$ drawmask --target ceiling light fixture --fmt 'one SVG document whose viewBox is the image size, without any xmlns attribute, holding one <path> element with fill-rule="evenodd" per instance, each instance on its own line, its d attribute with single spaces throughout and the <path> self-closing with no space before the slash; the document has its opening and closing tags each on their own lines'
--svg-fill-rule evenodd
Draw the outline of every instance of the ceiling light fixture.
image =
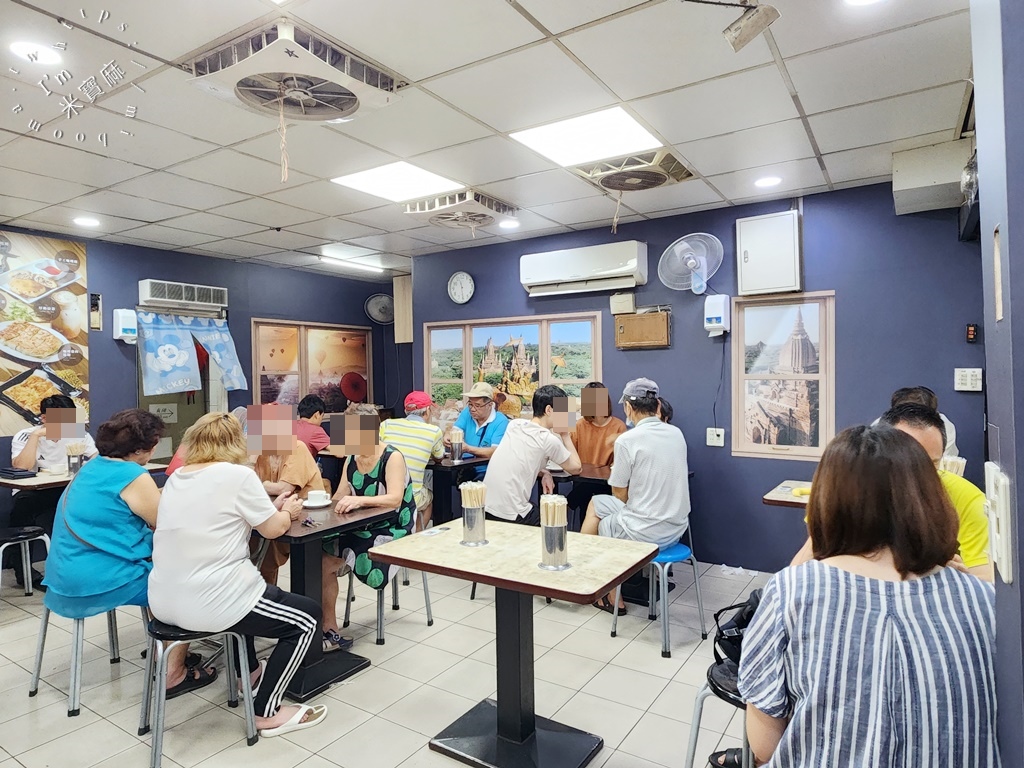
<svg viewBox="0 0 1024 768">
<path fill-rule="evenodd" d="M 62 63 L 62 58 L 58 52 L 50 47 L 31 42 L 23 41 L 11 43 L 10 48 L 11 52 L 23 59 L 33 63 L 37 63 L 43 65 L 54 65 Z"/>
<path fill-rule="evenodd" d="M 463 189 L 465 185 L 430 172 L 403 161 L 400 161 L 369 170 L 331 179 L 334 183 L 395 202 L 401 202 Z"/>
<path fill-rule="evenodd" d="M 520 222 L 518 220 L 510 219 L 509 220 L 505 220 L 500 223 L 499 227 L 503 229 L 515 229 L 520 226 Z"/>
<path fill-rule="evenodd" d="M 321 255 L 317 258 L 322 262 L 325 260 L 336 265 L 347 268 L 376 273 L 382 273 L 386 270 L 383 268 L 367 264 L 357 263 L 350 260 Z"/>
<path fill-rule="evenodd" d="M 773 176 L 761 178 L 755 181 L 755 186 L 761 188 L 770 188 L 779 185 L 782 181 L 781 177 Z"/>
<path fill-rule="evenodd" d="M 872 5 L 883 1 L 881 0 L 845 0 L 846 4 L 852 6 L 863 6 Z"/>
<path fill-rule="evenodd" d="M 101 224 L 98 219 L 91 217 L 77 217 L 73 219 L 73 223 L 79 226 L 86 227 L 97 227 Z"/>
<path fill-rule="evenodd" d="M 736 2 L 728 2 L 724 0 L 682 0 L 686 2 L 741 8 L 745 10 L 738 19 L 723 30 L 723 35 L 734 51 L 738 52 L 767 29 L 781 17 L 781 13 L 773 6 L 765 4 L 758 4 L 756 0 L 740 0 Z"/>
<path fill-rule="evenodd" d="M 511 133 L 509 136 L 563 167 L 659 148 L 663 143 L 655 137 L 620 106 L 530 129 Z"/>
<path fill-rule="evenodd" d="M 370 249 L 347 244 L 348 243 L 337 243 L 321 246 L 319 249 L 320 255 L 339 260 L 343 260 L 376 254 L 378 251 Z"/>
</svg>

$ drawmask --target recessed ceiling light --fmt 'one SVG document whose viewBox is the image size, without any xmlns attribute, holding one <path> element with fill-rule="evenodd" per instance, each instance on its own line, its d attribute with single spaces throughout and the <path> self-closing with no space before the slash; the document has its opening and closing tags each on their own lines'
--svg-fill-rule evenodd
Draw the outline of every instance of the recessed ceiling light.
<svg viewBox="0 0 1024 768">
<path fill-rule="evenodd" d="M 79 226 L 86 227 L 96 227 L 100 225 L 100 221 L 98 219 L 91 217 L 77 217 L 73 219 L 73 223 Z"/>
<path fill-rule="evenodd" d="M 363 256 L 371 255 L 379 252 L 374 250 L 342 243 L 323 245 L 319 249 L 321 255 L 328 258 L 339 260 L 343 260 Z"/>
<path fill-rule="evenodd" d="M 62 59 L 59 53 L 50 47 L 31 42 L 23 41 L 10 44 L 10 51 L 21 58 L 31 62 L 46 65 L 55 65 L 61 63 Z"/>
<path fill-rule="evenodd" d="M 337 266 L 375 273 L 382 273 L 385 271 L 383 268 L 367 264 L 359 263 L 344 259 L 339 259 L 328 256 L 321 256 L 318 258 L 322 261 L 325 260 Z"/>
<path fill-rule="evenodd" d="M 755 181 L 755 186 L 762 188 L 767 188 L 776 186 L 780 184 L 782 180 L 780 177 L 774 176 L 770 176 L 761 178 Z"/>
<path fill-rule="evenodd" d="M 332 179 L 332 182 L 395 202 L 401 202 L 463 189 L 465 185 L 427 171 L 403 161 L 399 161 L 373 169 Z"/>
<path fill-rule="evenodd" d="M 505 220 L 500 223 L 499 227 L 503 229 L 515 229 L 520 226 L 520 222 L 518 220 L 510 219 L 509 220 Z"/>
<path fill-rule="evenodd" d="M 845 0 L 847 5 L 856 6 L 865 6 L 875 4 L 883 1 L 881 0 Z"/>
<path fill-rule="evenodd" d="M 512 138 L 562 166 L 568 166 L 625 155 L 661 147 L 662 143 L 619 106 L 602 111 L 510 134 Z"/>
</svg>

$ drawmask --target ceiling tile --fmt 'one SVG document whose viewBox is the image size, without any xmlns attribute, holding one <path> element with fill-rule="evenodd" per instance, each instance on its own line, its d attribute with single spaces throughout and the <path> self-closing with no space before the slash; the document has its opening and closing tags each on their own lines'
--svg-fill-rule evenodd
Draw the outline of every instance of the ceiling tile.
<svg viewBox="0 0 1024 768">
<path fill-rule="evenodd" d="M 346 266 L 344 262 L 332 260 L 324 260 L 306 267 L 298 267 L 298 269 L 323 275 L 328 275 L 333 277 L 372 283 L 390 283 L 394 274 L 401 273 L 388 271 L 377 273 L 361 270 Z"/>
<path fill-rule="evenodd" d="M 823 154 L 947 130 L 947 139 L 952 141 L 966 86 L 959 84 L 952 84 L 938 88 L 820 114 L 809 117 L 811 128 Z"/>
<path fill-rule="evenodd" d="M 469 228 L 455 228 L 429 225 L 405 232 L 407 236 L 430 243 L 440 245 L 446 245 L 454 243 L 468 243 L 485 239 L 491 236 L 482 227 L 477 227 L 475 231 Z M 416 250 L 420 250 L 422 243 L 415 247 L 393 250 L 407 255 Z"/>
<path fill-rule="evenodd" d="M 886 143 L 869 147 L 865 147 L 824 155 L 823 158 L 831 180 L 838 183 L 865 178 L 880 176 L 892 177 L 892 143 Z"/>
<path fill-rule="evenodd" d="M 685 158 L 687 166 L 706 176 L 715 175 L 742 169 L 815 156 L 803 124 L 801 120 L 792 120 L 680 145 L 675 148 Z"/>
<path fill-rule="evenodd" d="M 521 226 L 514 229 L 504 229 L 497 225 L 493 225 L 482 229 L 483 232 L 502 237 L 508 237 L 513 234 L 522 234 L 550 228 L 556 224 L 550 220 L 538 215 L 534 211 L 523 209 L 519 209 L 517 216 L 517 220 Z"/>
<path fill-rule="evenodd" d="M 430 82 L 426 87 L 452 104 L 500 131 L 508 131 L 530 127 L 591 111 L 614 103 L 616 99 L 553 43 L 546 43 L 465 69 Z"/>
<path fill-rule="evenodd" d="M 394 161 L 392 156 L 346 136 L 321 124 L 299 123 L 287 127 L 286 140 L 289 168 L 320 178 L 331 178 L 383 165 Z M 281 136 L 276 132 L 233 146 L 234 150 L 258 157 L 273 163 L 279 163 L 281 156 Z"/>
<path fill-rule="evenodd" d="M 6 193 L 23 199 L 54 204 L 89 193 L 93 188 L 89 186 L 65 180 L 30 173 L 18 170 L 0 167 L 0 189 Z M 5 160 L 4 156 L 0 152 L 0 165 Z"/>
<path fill-rule="evenodd" d="M 738 53 L 734 52 L 722 34 L 722 29 L 739 16 L 737 9 L 676 2 L 664 2 L 564 37 L 562 41 L 575 55 L 623 99 L 631 99 L 669 89 L 680 87 L 770 62 L 772 57 L 763 37 L 756 38 Z"/>
<path fill-rule="evenodd" d="M 386 3 L 368 3 L 357 0 L 308 0 L 295 12 L 342 43 L 378 60 L 407 77 L 418 80 L 524 45 L 541 37 L 540 32 L 503 0 L 432 0 L 428 3 L 417 0 L 390 0 Z"/>
<path fill-rule="evenodd" d="M 87 184 L 94 187 L 107 186 L 147 173 L 147 169 L 141 166 L 114 160 L 68 145 L 66 136 L 63 144 L 39 139 L 22 139 L 4 146 L 0 154 L 0 165 L 46 176 Z"/>
<path fill-rule="evenodd" d="M 623 195 L 624 202 L 631 208 L 642 213 L 695 206 L 713 203 L 723 203 L 722 198 L 701 179 L 690 179 L 679 183 L 649 190 L 629 192 Z"/>
<path fill-rule="evenodd" d="M 67 202 L 67 206 L 89 212 L 114 215 L 147 222 L 153 222 L 189 213 L 188 209 L 159 202 L 139 198 L 109 190 L 100 190 Z"/>
<path fill-rule="evenodd" d="M 49 204 L 30 200 L 19 197 L 12 197 L 4 195 L 0 195 L 0 220 L 5 220 L 28 215 L 35 211 L 45 208 Z"/>
<path fill-rule="evenodd" d="M 816 0 L 772 0 L 783 16 L 771 26 L 771 30 L 784 57 L 835 45 L 961 10 L 966 11 L 970 0 L 925 0 L 918 2 L 881 3 L 869 6 L 852 6 L 845 3 Z"/>
<path fill-rule="evenodd" d="M 283 247 L 273 247 L 245 241 L 224 239 L 216 242 L 204 244 L 204 249 L 220 253 L 226 257 L 239 258 L 251 258 L 281 251 Z"/>
<path fill-rule="evenodd" d="M 243 200 L 248 196 L 243 193 L 166 172 L 155 172 L 112 186 L 112 190 L 135 196 L 190 208 L 202 210 Z"/>
<path fill-rule="evenodd" d="M 643 4 L 646 0 L 588 0 L 584 3 L 573 0 L 519 0 L 519 4 L 547 29 L 556 34 L 591 22 L 632 7 Z"/>
<path fill-rule="evenodd" d="M 970 76 L 972 65 L 969 19 L 965 13 L 788 60 L 787 66 L 806 112 L 810 114 L 884 98 L 957 81 L 964 81 Z"/>
<path fill-rule="evenodd" d="M 757 179 L 770 175 L 781 177 L 782 183 L 764 194 L 765 199 L 775 199 L 786 196 L 787 191 L 816 187 L 825 183 L 820 167 L 815 159 L 804 159 L 711 177 L 708 180 L 730 200 L 739 200 L 761 195 L 761 191 L 753 184 Z"/>
<path fill-rule="evenodd" d="M 774 200 L 800 197 L 824 193 L 829 191 L 828 185 L 817 185 L 804 188 L 791 190 L 778 190 L 771 193 L 744 198 L 739 198 L 734 201 L 736 205 L 743 205 Z"/>
<path fill-rule="evenodd" d="M 213 235 L 223 238 L 247 235 L 265 229 L 265 225 L 251 223 L 203 212 L 197 212 L 161 222 L 169 227 Z"/>
<path fill-rule="evenodd" d="M 165 243 L 148 240 L 141 238 L 130 237 L 122 234 L 106 235 L 101 238 L 105 241 L 126 245 L 154 249 L 166 252 L 169 255 L 175 251 L 175 246 Z"/>
<path fill-rule="evenodd" d="M 320 180 L 279 192 L 275 192 L 265 195 L 268 199 L 303 209 L 327 215 L 338 215 L 372 208 L 380 205 L 380 198 L 328 181 Z"/>
<path fill-rule="evenodd" d="M 406 158 L 436 149 L 486 136 L 490 131 L 417 87 L 402 90 L 397 101 L 383 109 L 359 116 L 352 122 L 334 125 L 329 129 L 351 136 L 402 158 Z"/>
<path fill-rule="evenodd" d="M 693 206 L 689 206 L 652 212 L 645 215 L 650 219 L 654 219 L 680 215 L 726 207 L 726 203 L 719 201 L 720 202 Z"/>
<path fill-rule="evenodd" d="M 676 144 L 799 117 L 797 111 L 780 73 L 774 65 L 741 73 L 634 102 L 630 104 L 648 123 L 671 143 Z"/>
<path fill-rule="evenodd" d="M 254 194 L 261 195 L 294 187 L 312 180 L 308 175 L 290 171 L 287 182 L 281 182 L 281 170 L 279 165 L 226 149 L 222 149 L 197 159 L 177 165 L 170 169 L 174 174 Z"/>
<path fill-rule="evenodd" d="M 215 214 L 263 225 L 267 227 L 276 228 L 307 222 L 319 218 L 318 214 L 283 204 L 275 201 L 259 198 L 250 199 L 213 209 L 210 212 Z"/>
<path fill-rule="evenodd" d="M 408 230 L 422 226 L 422 222 L 410 215 L 405 213 L 401 206 L 397 204 L 390 204 L 376 208 L 346 215 L 346 219 L 387 232 L 395 232 Z"/>
<path fill-rule="evenodd" d="M 471 186 L 475 186 L 527 174 L 555 168 L 554 164 L 513 141 L 502 137 L 493 136 L 481 140 L 455 146 L 418 156 L 412 160 L 415 165 L 448 178 L 458 179 Z"/>
<path fill-rule="evenodd" d="M 379 229 L 337 218 L 325 218 L 316 221 L 290 226 L 287 230 L 335 242 L 346 240 L 351 238 L 382 233 Z"/>
<path fill-rule="evenodd" d="M 563 233 L 572 231 L 570 227 L 566 226 L 558 226 L 529 232 L 515 232 L 504 235 L 505 239 L 512 241 L 516 240 L 531 239 L 545 237 L 550 235 Z"/>
<path fill-rule="evenodd" d="M 156 242 L 180 246 L 192 246 L 210 242 L 218 238 L 204 233 L 191 232 L 157 224 L 148 224 L 148 225 L 134 229 L 124 233 L 129 237 L 135 237 L 150 240 Z"/>
<path fill-rule="evenodd" d="M 601 229 L 610 227 L 612 221 L 611 217 L 604 217 L 599 219 L 585 222 L 578 222 L 570 226 L 574 231 L 583 231 L 593 229 Z M 644 220 L 644 216 L 636 214 L 620 215 L 617 224 L 622 225 Z"/>
<path fill-rule="evenodd" d="M 616 210 L 616 201 L 607 196 L 600 196 L 536 206 L 532 210 L 537 214 L 561 224 L 570 225 L 586 222 L 603 221 L 611 222 Z M 619 211 L 623 217 L 632 214 L 632 210 L 624 207 Z M 627 201 L 624 194 L 624 206 Z"/>
<path fill-rule="evenodd" d="M 32 66 L 9 53 L 9 43 L 4 45 L 3 40 L 12 36 L 12 29 L 6 25 L 6 16 L 0 30 L 0 43 L 5 67 L 10 66 L 19 68 L 26 75 L 32 75 L 28 85 L 21 79 L 16 79 L 0 76 L 0 92 L 5 93 L 4 108 L 0 110 L 0 128 L 21 135 L 36 137 L 52 134 L 53 127 L 41 128 L 37 134 L 30 127 L 30 121 L 35 121 L 43 125 L 51 122 L 56 125 L 65 121 L 60 105 L 61 94 L 53 93 L 48 97 L 45 91 L 35 83 L 45 74 L 45 68 L 38 65 Z M 6 1 L 3 6 L 3 13 L 15 5 Z M 16 107 L 22 108 L 16 112 Z"/>
<path fill-rule="evenodd" d="M 244 236 L 244 240 L 274 248 L 275 251 L 292 250 L 297 250 L 305 248 L 312 248 L 327 242 L 322 239 L 287 231 L 265 230 L 264 231 Z"/>
<path fill-rule="evenodd" d="M 319 260 L 315 255 L 286 251 L 269 254 L 249 260 L 249 262 L 262 263 L 268 264 L 273 266 L 284 267 L 309 266 L 318 262 Z"/>
<path fill-rule="evenodd" d="M 349 240 L 351 244 L 380 251 L 401 251 L 407 249 L 423 247 L 425 240 L 410 237 L 404 233 L 386 233 L 379 235 L 373 235 Z"/>
<path fill-rule="evenodd" d="M 541 205 L 603 194 L 600 190 L 566 170 L 552 170 L 482 186 L 481 191 L 517 206 L 530 208 Z"/>
<path fill-rule="evenodd" d="M 195 247 L 184 249 L 178 249 L 185 252 L 212 258 L 224 259 L 233 261 L 237 260 L 237 256 L 211 250 L 209 249 L 218 245 L 216 244 L 207 244 L 202 247 Z"/>
<path fill-rule="evenodd" d="M 82 210 L 66 205 L 52 206 L 33 213 L 30 218 L 35 222 L 65 227 L 77 232 L 80 237 L 88 237 L 95 233 L 116 233 L 137 227 L 145 222 L 104 214 L 95 214 L 94 218 L 99 219 L 100 225 L 94 228 L 84 228 L 73 224 L 73 219 L 83 214 Z"/>
<path fill-rule="evenodd" d="M 352 259 L 351 261 L 355 263 L 380 267 L 388 269 L 407 271 L 411 270 L 412 262 L 412 258 L 394 254 L 373 254 Z"/>
</svg>

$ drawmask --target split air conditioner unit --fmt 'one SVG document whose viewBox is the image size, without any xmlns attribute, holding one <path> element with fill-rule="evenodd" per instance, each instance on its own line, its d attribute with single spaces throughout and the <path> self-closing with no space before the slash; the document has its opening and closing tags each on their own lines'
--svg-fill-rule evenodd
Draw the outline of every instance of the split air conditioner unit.
<svg viewBox="0 0 1024 768">
<path fill-rule="evenodd" d="M 146 308 L 176 309 L 182 311 L 220 311 L 228 306 L 228 293 L 227 288 L 149 279 L 139 280 L 139 306 Z"/>
<path fill-rule="evenodd" d="M 647 283 L 648 267 L 647 244 L 639 241 L 624 241 L 586 247 L 522 255 L 520 263 L 521 284 L 532 297 L 630 289 Z"/>
</svg>

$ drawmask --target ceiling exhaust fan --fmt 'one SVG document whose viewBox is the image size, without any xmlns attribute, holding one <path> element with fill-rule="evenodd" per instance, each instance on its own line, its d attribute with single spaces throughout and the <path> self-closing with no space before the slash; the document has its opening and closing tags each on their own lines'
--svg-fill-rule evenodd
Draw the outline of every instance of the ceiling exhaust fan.
<svg viewBox="0 0 1024 768">
<path fill-rule="evenodd" d="M 766 4 L 760 4 L 755 0 L 738 0 L 732 3 L 725 0 L 681 0 L 687 2 L 728 7 L 735 7 L 744 9 L 743 15 L 723 30 L 723 34 L 735 52 L 738 52 L 781 17 L 781 13 L 773 6 Z"/>
</svg>

